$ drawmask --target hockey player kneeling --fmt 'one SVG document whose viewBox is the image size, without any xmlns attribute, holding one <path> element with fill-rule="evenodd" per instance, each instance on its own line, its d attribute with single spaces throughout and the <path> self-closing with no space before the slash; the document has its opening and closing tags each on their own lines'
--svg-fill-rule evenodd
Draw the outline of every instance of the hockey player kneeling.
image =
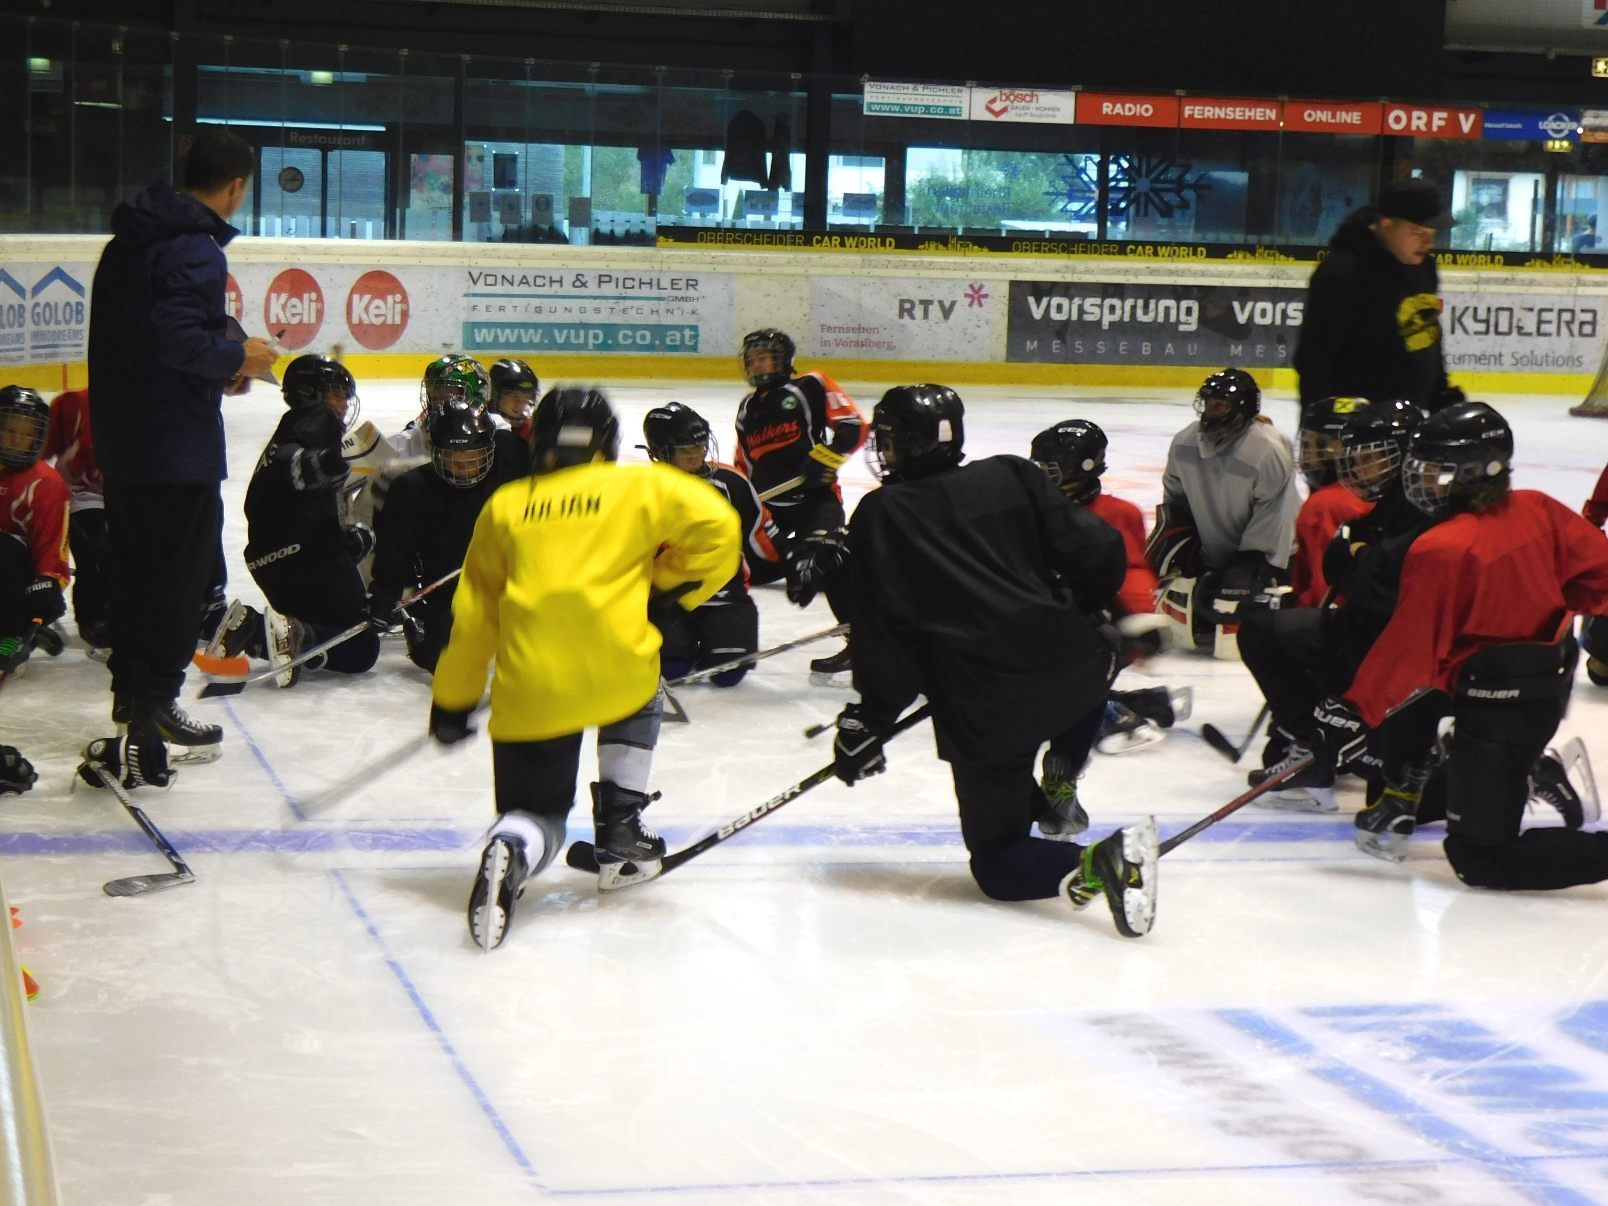
<svg viewBox="0 0 1608 1206">
<path fill-rule="evenodd" d="M 1113 653 L 1087 616 L 1107 605 L 1123 581 L 1125 560 L 1121 537 L 1100 519 L 1071 503 L 1031 461 L 999 455 L 962 467 L 963 406 L 955 391 L 940 385 L 911 385 L 888 390 L 872 414 L 871 462 L 883 485 L 860 501 L 849 527 L 849 618 L 854 634 L 853 683 L 861 698 L 838 717 L 834 757 L 837 777 L 850 784 L 885 769 L 882 741 L 918 694 L 930 703 L 939 757 L 950 763 L 972 875 L 984 894 L 996 900 L 1066 899 L 1077 909 L 1104 894 L 1120 933 L 1136 937 L 1148 932 L 1154 919 L 1158 849 L 1154 817 L 1087 847 L 1033 836 L 1031 827 L 1051 809 L 1032 772 L 1041 744 L 1079 726 L 1092 738 L 1102 718 Z"/>
<path fill-rule="evenodd" d="M 1269 423 L 1260 420 L 1260 389 L 1248 372 L 1227 368 L 1208 377 L 1194 399 L 1199 420 L 1176 433 L 1169 450 L 1157 523 L 1146 551 L 1161 581 L 1158 609 L 1172 623 L 1173 646 L 1237 657 L 1233 636 L 1244 613 L 1273 599 L 1270 589 L 1286 579 L 1299 500 L 1290 449 Z"/>
<path fill-rule="evenodd" d="M 260 458 L 248 487 L 245 506 L 248 534 L 245 552 L 248 569 L 270 605 L 262 614 L 238 602 L 233 603 L 215 639 L 223 654 L 264 657 L 277 665 L 293 661 L 310 645 L 319 644 L 364 621 L 368 614 L 367 597 L 358 566 L 373 549 L 373 534 L 366 526 L 342 524 L 340 494 L 349 468 L 342 454 L 342 439 L 360 409 L 355 380 L 345 367 L 326 357 L 305 354 L 288 365 L 283 378 L 283 398 L 289 407 Z M 379 653 L 378 635 L 369 630 L 341 643 L 305 667 L 355 675 L 371 669 Z M 281 687 L 297 682 L 302 668 L 290 668 L 276 679 Z"/>
<path fill-rule="evenodd" d="M 494 658 L 489 717 L 496 812 L 467 907 L 470 936 L 485 951 L 501 945 L 524 884 L 550 863 L 562 844 L 574 793 L 584 729 L 598 728 L 598 781 L 591 786 L 600 889 L 607 890 L 657 874 L 666 844 L 641 822 L 663 703 L 659 672 L 659 634 L 648 621 L 649 590 L 671 593 L 690 612 L 730 580 L 740 564 L 738 522 L 730 505 L 705 483 L 668 465 L 618 465 L 619 423 L 607 399 L 597 390 L 557 388 L 544 395 L 531 420 L 534 475 L 503 486 L 488 500 L 475 525 L 455 597 L 451 637 L 436 666 L 429 732 L 447 746 L 465 740 Z"/>
</svg>

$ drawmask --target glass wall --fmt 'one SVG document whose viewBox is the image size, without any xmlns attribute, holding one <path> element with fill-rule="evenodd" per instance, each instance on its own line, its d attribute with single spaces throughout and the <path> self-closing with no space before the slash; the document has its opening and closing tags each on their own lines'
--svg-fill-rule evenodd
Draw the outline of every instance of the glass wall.
<svg viewBox="0 0 1608 1206">
<path fill-rule="evenodd" d="M 866 115 L 860 80 L 562 63 L 184 35 L 0 15 L 0 231 L 104 232 L 114 203 L 173 170 L 179 134 L 197 122 L 228 123 L 261 150 L 251 198 L 236 223 L 255 236 L 649 245 L 709 228 L 758 231 L 839 230 L 956 237 L 1316 248 L 1389 177 L 1416 171 L 1439 179 L 1459 220 L 1447 243 L 1455 250 L 1580 254 L 1608 251 L 1596 235 L 1608 212 L 1608 131 L 1581 131 L 1571 114 L 1505 115 L 1507 133 L 1458 138 L 1306 132 L 1274 122 L 1246 130 L 1185 128 L 1183 123 L 1091 124 L 1041 124 Z"/>
</svg>

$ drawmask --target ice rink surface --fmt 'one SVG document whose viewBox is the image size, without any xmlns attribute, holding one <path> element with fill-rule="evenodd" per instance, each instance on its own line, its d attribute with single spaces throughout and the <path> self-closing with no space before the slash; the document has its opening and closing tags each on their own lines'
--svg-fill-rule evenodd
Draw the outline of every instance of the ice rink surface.
<svg viewBox="0 0 1608 1206">
<path fill-rule="evenodd" d="M 428 683 L 389 639 L 376 672 L 185 704 L 226 729 L 225 757 L 140 800 L 197 872 L 196 884 L 143 899 L 106 898 L 104 880 L 166 867 L 113 799 L 69 784 L 82 744 L 111 731 L 106 671 L 75 644 L 54 663 L 41 657 L 0 696 L 0 733 L 37 763 L 37 789 L 6 801 L 0 873 L 27 923 L 15 938 L 43 990 L 29 1013 L 65 1201 L 152 1206 L 243 1204 L 760 1203 L 1604 1203 L 1608 1191 L 1608 888 L 1500 895 L 1461 887 L 1428 829 L 1399 868 L 1363 857 L 1350 840 L 1361 788 L 1343 785 L 1338 817 L 1242 811 L 1164 860 L 1156 930 L 1140 942 L 1117 937 L 1104 905 L 991 904 L 973 887 L 960 843 L 950 782 L 926 726 L 889 744 L 890 772 L 851 789 L 830 782 L 661 882 L 600 899 L 591 880 L 558 864 L 528 888 L 505 948 L 486 956 L 469 945 L 463 911 L 492 807 L 485 736 L 448 752 L 422 746 Z M 850 693 L 808 683 L 807 660 L 838 647 L 830 641 L 766 660 L 735 690 L 681 689 L 690 724 L 665 726 L 653 776 L 664 797 L 648 815 L 674 848 L 763 801 L 830 760 L 829 741 L 801 731 L 833 717 Z M 1196 714 L 1153 750 L 1095 759 L 1081 790 L 1099 836 L 1148 812 L 1174 833 L 1243 790 L 1244 776 L 1198 738 L 1204 720 L 1239 738 L 1260 699 L 1241 665 L 1176 653 L 1118 685 L 1192 685 Z M 1012 390 L 965 388 L 969 453 L 1025 452 L 1032 433 L 1063 417 L 1091 417 L 1111 436 L 1109 491 L 1152 509 L 1170 435 L 1194 417 L 1184 394 Z M 1579 506 L 1608 457 L 1608 423 L 1568 417 L 1565 398 L 1494 398 L 1517 429 L 1516 481 Z M 225 494 L 233 589 L 261 601 L 241 561 L 245 482 L 281 406 L 263 386 L 227 406 L 232 472 Z M 740 382 L 612 390 L 630 445 L 647 407 L 678 397 L 707 414 L 727 451 Z M 1559 740 L 1578 734 L 1608 769 L 1608 695 L 1581 677 Z M 802 613 L 760 589 L 764 646 L 830 626 L 824 604 Z M 362 382 L 364 416 L 393 431 L 417 410 L 414 384 Z M 1295 404 L 1275 396 L 1265 410 L 1293 434 Z M 852 499 L 872 481 L 858 458 L 843 479 Z M 885 384 L 845 382 L 868 410 Z M 591 833 L 583 802 L 571 836 Z"/>
</svg>

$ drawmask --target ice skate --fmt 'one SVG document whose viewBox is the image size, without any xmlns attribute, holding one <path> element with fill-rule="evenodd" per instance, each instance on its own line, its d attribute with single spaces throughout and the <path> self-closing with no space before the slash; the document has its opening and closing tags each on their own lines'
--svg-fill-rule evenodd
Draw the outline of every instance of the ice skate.
<svg viewBox="0 0 1608 1206">
<path fill-rule="evenodd" d="M 128 790 L 145 787 L 168 788 L 177 777 L 177 772 L 169 768 L 165 746 L 159 737 L 151 736 L 140 738 L 124 736 L 93 740 L 84 751 L 84 761 L 77 769 L 78 777 L 90 787 L 100 789 L 106 786 L 95 772 L 96 766 Z"/>
<path fill-rule="evenodd" d="M 1077 798 L 1077 771 L 1068 759 L 1051 751 L 1046 751 L 1042 763 L 1040 787 L 1051 810 L 1038 818 L 1038 826 L 1041 836 L 1053 840 L 1070 841 L 1088 828 L 1089 818 Z"/>
<path fill-rule="evenodd" d="M 206 764 L 218 760 L 222 753 L 222 731 L 221 726 L 199 722 L 190 717 L 174 699 L 163 705 L 145 705 L 148 724 L 164 742 L 174 747 L 168 755 L 169 765 Z M 114 696 L 111 717 L 121 737 L 127 731 L 133 711 L 133 703 L 125 696 Z"/>
<path fill-rule="evenodd" d="M 1529 790 L 1531 799 L 1539 799 L 1556 810 L 1567 828 L 1580 829 L 1585 820 L 1583 798 L 1571 782 L 1562 758 L 1555 749 L 1549 749 L 1534 762 L 1529 775 Z"/>
<path fill-rule="evenodd" d="M 1406 859 L 1410 839 L 1416 828 L 1417 800 L 1404 796 L 1387 787 L 1381 797 L 1356 815 L 1354 840 L 1359 850 L 1374 857 L 1398 863 Z"/>
<path fill-rule="evenodd" d="M 610 782 L 591 783 L 595 832 L 594 848 L 599 870 L 599 890 L 606 892 L 637 884 L 660 874 L 666 847 L 663 839 L 642 824 L 641 813 L 652 798 L 643 793 L 630 791 Z"/>
<path fill-rule="evenodd" d="M 516 900 L 521 896 L 528 873 L 524 844 L 518 837 L 499 833 L 486 844 L 468 906 L 468 924 L 472 939 L 485 953 L 495 949 L 505 940 Z"/>
<path fill-rule="evenodd" d="M 1313 758 L 1312 764 L 1289 779 L 1276 790 L 1267 792 L 1251 801 L 1256 807 L 1279 811 L 1330 813 L 1339 811 L 1334 791 L 1335 772 L 1322 755 L 1302 738 L 1291 738 L 1285 746 L 1278 760 L 1248 774 L 1247 781 L 1251 787 L 1259 786 L 1265 781 L 1285 772 L 1302 759 Z"/>
<path fill-rule="evenodd" d="M 844 647 L 838 653 L 814 659 L 810 662 L 811 684 L 827 686 L 851 686 L 852 662 L 849 644 L 845 643 Z"/>
<path fill-rule="evenodd" d="M 1589 655 L 1586 659 L 1586 669 L 1589 680 L 1596 686 L 1608 686 L 1608 660 L 1601 659 Z"/>
<path fill-rule="evenodd" d="M 1107 899 L 1117 930 L 1126 937 L 1140 937 L 1150 932 L 1155 919 L 1159 862 L 1159 847 L 1155 817 L 1146 817 L 1139 824 L 1118 830 L 1095 845 L 1085 848 L 1080 866 L 1063 880 L 1061 890 L 1075 909 L 1082 909 L 1103 892 Z"/>
<path fill-rule="evenodd" d="M 264 611 L 263 618 L 268 659 L 275 667 L 281 667 L 301 656 L 309 642 L 310 630 L 306 624 L 292 617 L 285 616 L 270 608 Z M 311 662 L 301 666 L 290 666 L 274 676 L 274 682 L 281 687 L 290 687 L 298 682 L 304 670 L 321 668 L 322 663 Z"/>
<path fill-rule="evenodd" d="M 1162 729 L 1121 702 L 1107 700 L 1105 717 L 1095 747 L 1101 754 L 1116 755 L 1133 753 L 1157 744 L 1166 739 Z"/>
<path fill-rule="evenodd" d="M 1174 688 L 1159 686 L 1151 688 L 1113 692 L 1112 698 L 1144 719 L 1163 729 L 1169 729 L 1177 722 L 1188 719 L 1192 713 L 1193 691 L 1191 687 Z"/>
<path fill-rule="evenodd" d="M 246 657 L 267 660 L 268 654 L 263 613 L 237 599 L 232 601 L 204 651 L 207 658 L 216 659 Z"/>
</svg>

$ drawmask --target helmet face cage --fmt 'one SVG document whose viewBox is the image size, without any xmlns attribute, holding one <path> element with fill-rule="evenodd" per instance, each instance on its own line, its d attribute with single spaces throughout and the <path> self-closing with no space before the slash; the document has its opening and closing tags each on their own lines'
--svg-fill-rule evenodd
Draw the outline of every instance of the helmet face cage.
<svg viewBox="0 0 1608 1206">
<path fill-rule="evenodd" d="M 1035 436 L 1030 449 L 1031 458 L 1071 500 L 1082 506 L 1092 501 L 1101 493 L 1101 477 L 1107 468 L 1105 453 L 1108 443 L 1102 430 L 1095 424 L 1080 420 L 1060 424 Z"/>
<path fill-rule="evenodd" d="M 1365 501 L 1377 501 L 1384 493 L 1390 482 L 1398 475 L 1403 457 L 1402 445 L 1396 440 L 1381 438 L 1347 444 L 1338 464 L 1339 481 L 1352 493 Z"/>
<path fill-rule="evenodd" d="M 540 384 L 534 372 L 522 360 L 504 359 L 493 364 L 489 374 L 491 404 L 498 414 L 515 426 L 523 425 L 529 419 L 534 407 Z"/>
<path fill-rule="evenodd" d="M 644 437 L 651 460 L 673 465 L 687 472 L 707 475 L 710 463 L 719 459 L 718 445 L 707 421 L 689 407 L 676 401 L 666 406 L 652 409 L 644 419 Z"/>
<path fill-rule="evenodd" d="M 450 485 L 466 489 L 485 479 L 494 463 L 495 447 L 491 422 L 483 412 L 460 404 L 445 408 L 431 425 L 427 433 L 431 451 L 432 464 L 438 476 Z"/>
<path fill-rule="evenodd" d="M 361 410 L 361 402 L 354 377 L 342 364 L 323 356 L 304 356 L 297 359 L 286 369 L 282 386 L 284 400 L 292 407 L 323 406 L 340 420 L 343 430 L 350 431 L 355 425 Z"/>
<path fill-rule="evenodd" d="M 1339 435 L 1320 429 L 1303 428 L 1298 431 L 1296 464 L 1307 481 L 1309 488 L 1316 489 L 1334 482 L 1338 478 L 1339 464 L 1346 450 Z"/>
<path fill-rule="evenodd" d="M 444 383 L 449 371 L 465 357 L 455 354 L 446 354 L 432 361 L 426 368 L 421 378 L 420 391 L 421 415 L 432 416 L 439 413 L 447 398 Z"/>
<path fill-rule="evenodd" d="M 39 460 L 49 426 L 49 407 L 37 392 L 27 387 L 10 386 L 0 391 L 0 467 L 18 469 L 30 467 Z"/>
<path fill-rule="evenodd" d="M 763 329 L 749 334 L 744 338 L 740 355 L 740 362 L 745 379 L 755 388 L 761 388 L 790 380 L 793 370 L 793 360 L 796 350 L 793 340 L 782 331 L 774 329 Z M 762 369 L 754 366 L 754 361 L 763 356 L 771 357 L 770 366 Z"/>
<path fill-rule="evenodd" d="M 1408 500 L 1426 514 L 1436 519 L 1479 505 L 1481 496 L 1506 486 L 1513 450 L 1512 430 L 1501 415 L 1484 403 L 1465 402 L 1446 407 L 1424 422 L 1413 435 L 1403 462 L 1403 487 Z"/>
<path fill-rule="evenodd" d="M 1260 409 L 1260 388 L 1249 374 L 1239 369 L 1228 369 L 1209 375 L 1195 396 L 1194 403 L 1201 432 L 1211 436 L 1213 443 L 1220 445 L 1228 442 L 1246 428 Z"/>
</svg>

